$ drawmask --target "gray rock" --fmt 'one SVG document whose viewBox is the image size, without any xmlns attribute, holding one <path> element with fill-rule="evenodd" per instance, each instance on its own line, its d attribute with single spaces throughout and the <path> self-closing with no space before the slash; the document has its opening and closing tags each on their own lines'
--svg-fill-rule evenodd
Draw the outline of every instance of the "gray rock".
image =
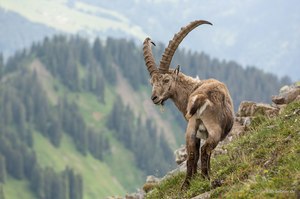
<svg viewBox="0 0 300 199">
<path fill-rule="evenodd" d="M 192 198 L 193 199 L 209 199 L 210 197 L 210 192 L 207 192 L 203 193 L 197 196 Z"/>
<path fill-rule="evenodd" d="M 147 183 L 156 183 L 160 182 L 160 178 L 158 178 L 152 175 L 148 176 L 147 175 L 146 182 Z"/>
<path fill-rule="evenodd" d="M 280 87 L 279 94 L 282 94 L 288 92 L 290 90 L 290 86 L 286 85 L 284 86 L 281 88 Z"/>
<path fill-rule="evenodd" d="M 270 118 L 278 115 L 279 111 L 279 109 L 278 107 L 274 107 L 268 104 L 251 102 L 252 101 L 244 101 L 240 104 L 237 115 L 239 117 L 251 117 L 259 115 L 262 115 L 266 116 Z"/>
<path fill-rule="evenodd" d="M 276 104 L 288 104 L 292 102 L 297 99 L 299 98 L 297 98 L 300 94 L 300 86 L 299 86 L 291 85 L 293 86 L 289 86 L 288 89 L 285 85 L 284 87 L 280 89 L 280 91 L 279 95 L 275 96 L 272 96 L 272 101 Z"/>
<path fill-rule="evenodd" d="M 187 159 L 187 156 L 186 147 L 182 145 L 179 149 L 175 150 L 174 154 L 175 156 L 175 160 L 178 165 L 179 165 Z"/>
<path fill-rule="evenodd" d="M 136 192 L 138 193 L 127 194 L 125 197 L 125 199 L 144 199 L 145 197 L 145 196 L 144 192 L 140 191 Z"/>
</svg>

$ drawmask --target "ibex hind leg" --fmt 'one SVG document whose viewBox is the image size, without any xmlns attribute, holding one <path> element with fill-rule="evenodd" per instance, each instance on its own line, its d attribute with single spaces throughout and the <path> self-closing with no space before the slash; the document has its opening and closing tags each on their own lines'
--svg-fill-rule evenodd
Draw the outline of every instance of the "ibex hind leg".
<svg viewBox="0 0 300 199">
<path fill-rule="evenodd" d="M 208 154 L 206 152 L 206 151 L 202 146 L 201 151 L 201 173 L 204 178 L 210 179 L 208 169 L 209 171 L 208 166 L 209 157 Z"/>
<path fill-rule="evenodd" d="M 210 179 L 209 173 L 210 171 L 210 159 L 212 151 L 217 145 L 219 141 L 219 139 L 213 139 L 212 137 L 208 137 L 208 138 L 205 143 L 201 148 L 201 173 L 204 178 Z"/>
<path fill-rule="evenodd" d="M 193 168 L 193 174 L 196 174 L 197 172 L 198 167 L 198 163 L 200 155 L 200 150 L 199 152 L 201 144 L 201 139 L 197 138 L 196 139 L 195 141 L 196 145 L 195 154 L 195 158 Z"/>
</svg>

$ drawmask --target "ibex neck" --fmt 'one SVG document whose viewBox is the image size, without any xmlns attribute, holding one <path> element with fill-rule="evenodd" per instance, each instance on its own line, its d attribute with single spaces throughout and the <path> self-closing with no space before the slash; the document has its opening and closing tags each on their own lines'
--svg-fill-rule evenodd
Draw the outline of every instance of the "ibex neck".
<svg viewBox="0 0 300 199">
<path fill-rule="evenodd" d="M 190 95 L 201 82 L 200 80 L 192 78 L 181 73 L 180 73 L 177 80 L 176 85 L 174 92 L 174 93 L 171 97 L 177 108 L 182 112 L 185 117 L 186 114 L 186 110 L 188 102 L 188 99 Z"/>
</svg>

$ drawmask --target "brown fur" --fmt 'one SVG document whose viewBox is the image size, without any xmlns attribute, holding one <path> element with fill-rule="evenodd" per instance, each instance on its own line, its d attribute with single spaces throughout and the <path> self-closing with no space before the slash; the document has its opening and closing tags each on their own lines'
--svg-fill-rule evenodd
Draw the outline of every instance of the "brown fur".
<svg viewBox="0 0 300 199">
<path fill-rule="evenodd" d="M 197 171 L 197 165 L 199 157 L 199 148 L 196 146 L 199 141 L 192 136 L 197 133 L 200 124 L 204 125 L 206 132 L 199 132 L 202 133 L 207 133 L 207 140 L 201 148 L 201 171 L 203 176 L 209 178 L 210 164 L 210 158 L 212 151 L 220 141 L 224 139 L 232 128 L 234 118 L 232 101 L 228 90 L 224 84 L 214 79 L 207 80 L 203 80 L 200 85 L 189 97 L 189 101 L 187 107 L 187 113 L 186 117 L 188 120 L 188 125 L 186 131 L 186 139 L 188 158 L 187 162 L 192 162 L 187 164 L 187 174 L 184 186 L 188 185 L 190 179 Z M 200 109 L 205 106 L 205 109 Z"/>
<path fill-rule="evenodd" d="M 201 141 L 197 134 L 202 138 L 207 138 L 204 144 L 201 148 L 201 172 L 203 176 L 209 178 L 210 162 L 211 152 L 223 138 L 224 139 L 231 129 L 233 124 L 233 107 L 231 98 L 228 90 L 224 84 L 214 79 L 202 80 L 194 79 L 179 72 L 179 67 L 174 70 L 169 68 L 169 64 L 176 49 L 184 37 L 193 29 L 199 25 L 204 24 L 211 24 L 210 22 L 199 20 L 191 23 L 176 34 L 169 44 L 164 53 L 159 70 L 156 67 L 155 60 L 152 54 L 150 45 L 151 43 L 149 38 L 146 38 L 144 44 L 144 57 L 147 68 L 151 77 L 152 93 L 151 98 L 154 104 L 159 104 L 163 105 L 165 100 L 170 98 L 181 112 L 188 122 L 186 133 L 186 146 L 188 155 L 187 162 L 187 172 L 185 180 L 182 187 L 188 186 L 191 178 L 197 171 L 197 165 L 200 154 L 199 150 Z M 172 53 L 169 53 L 170 49 L 172 49 Z"/>
</svg>

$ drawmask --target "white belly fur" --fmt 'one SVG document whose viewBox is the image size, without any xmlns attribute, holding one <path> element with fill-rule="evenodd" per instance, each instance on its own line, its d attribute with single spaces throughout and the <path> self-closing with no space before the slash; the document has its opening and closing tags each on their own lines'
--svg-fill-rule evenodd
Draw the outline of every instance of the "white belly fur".
<svg viewBox="0 0 300 199">
<path fill-rule="evenodd" d="M 201 122 L 198 128 L 198 130 L 196 136 L 197 138 L 202 139 L 207 139 L 208 135 L 207 129 L 206 128 L 202 122 Z"/>
</svg>

